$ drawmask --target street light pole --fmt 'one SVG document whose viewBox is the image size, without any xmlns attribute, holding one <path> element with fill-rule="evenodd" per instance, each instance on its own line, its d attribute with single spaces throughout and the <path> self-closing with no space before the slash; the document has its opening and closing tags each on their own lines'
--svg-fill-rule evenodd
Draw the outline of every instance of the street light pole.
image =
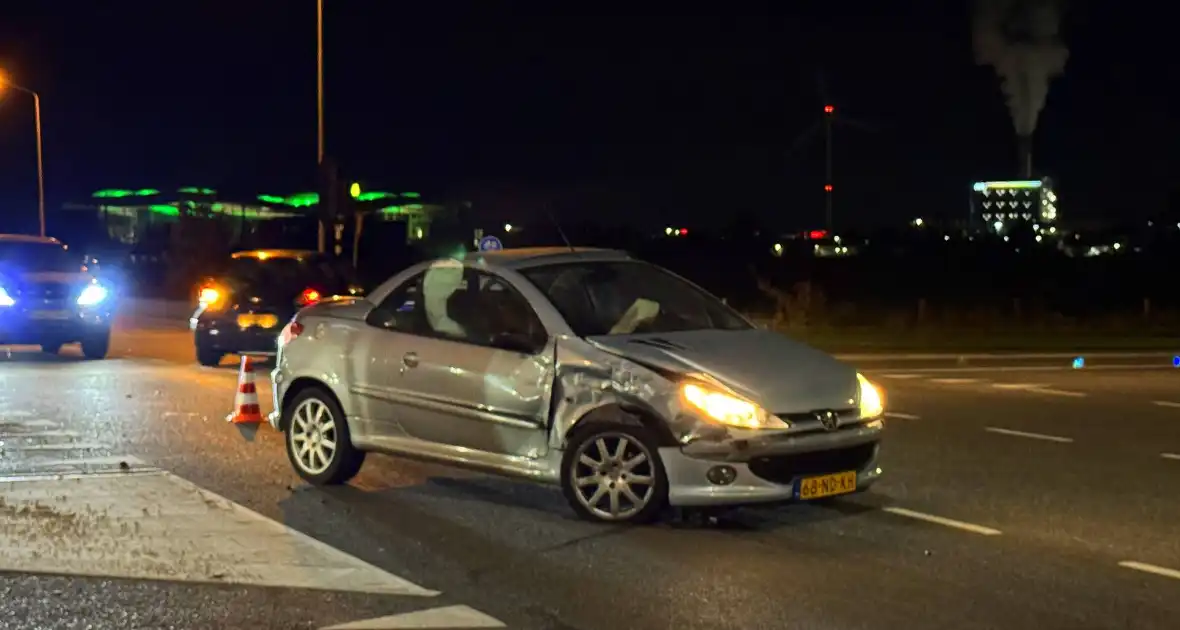
<svg viewBox="0 0 1180 630">
<path fill-rule="evenodd" d="M 44 180 L 43 157 L 42 124 L 40 99 L 39 94 L 35 92 L 31 92 L 34 100 L 35 118 L 37 170 L 38 182 L 39 224 L 40 236 L 44 238 L 47 234 Z"/>
<path fill-rule="evenodd" d="M 322 164 L 324 160 L 325 146 L 324 101 L 324 65 L 323 58 L 324 54 L 323 35 L 323 0 L 317 0 L 317 110 L 318 120 L 317 139 L 318 145 L 317 164 Z"/>
<path fill-rule="evenodd" d="M 324 52 L 323 37 L 323 0 L 317 0 L 317 158 L 317 176 L 323 180 L 323 167 L 325 150 L 324 95 L 324 67 L 323 56 Z M 317 249 L 321 254 L 325 252 L 325 216 L 323 204 L 327 203 L 327 199 L 321 198 L 319 209 L 320 215 L 317 219 L 318 230 L 317 239 Z"/>
<path fill-rule="evenodd" d="M 46 216 L 44 182 L 42 129 L 40 99 L 39 93 L 9 81 L 4 75 L 0 72 L 0 88 L 7 87 L 32 96 L 34 104 L 38 185 L 39 233 L 42 237 L 46 237 Z"/>
</svg>

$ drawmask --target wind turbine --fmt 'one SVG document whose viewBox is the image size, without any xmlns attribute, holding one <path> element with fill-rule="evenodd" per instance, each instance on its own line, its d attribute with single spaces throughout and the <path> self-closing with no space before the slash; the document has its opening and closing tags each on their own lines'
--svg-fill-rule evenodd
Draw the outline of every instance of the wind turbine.
<svg viewBox="0 0 1180 630">
<path fill-rule="evenodd" d="M 854 118 L 837 115 L 837 108 L 829 98 L 824 75 L 822 70 L 817 72 L 817 90 L 822 102 L 822 117 L 801 133 L 792 144 L 787 153 L 788 158 L 803 146 L 809 143 L 822 132 L 824 142 L 825 152 L 824 158 L 825 162 L 824 190 L 825 194 L 825 228 L 829 231 L 833 229 L 833 197 L 834 193 L 833 174 L 833 130 L 838 126 L 873 132 L 877 130 L 870 125 Z"/>
</svg>

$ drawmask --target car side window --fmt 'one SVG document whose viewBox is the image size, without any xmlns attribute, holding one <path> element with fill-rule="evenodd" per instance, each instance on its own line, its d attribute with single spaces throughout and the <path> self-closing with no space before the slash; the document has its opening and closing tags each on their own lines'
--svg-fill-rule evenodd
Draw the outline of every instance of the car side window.
<svg viewBox="0 0 1180 630">
<path fill-rule="evenodd" d="M 480 271 L 459 267 L 441 268 L 432 269 L 409 280 L 390 294 L 370 315 L 369 324 L 401 332 L 528 353 L 539 351 L 547 339 L 547 334 L 531 305 L 503 279 Z"/>
<path fill-rule="evenodd" d="M 423 314 L 421 302 L 421 291 L 424 274 L 418 274 L 405 282 L 389 294 L 369 315 L 367 319 L 368 323 L 377 327 L 414 334 L 421 334 L 425 329 L 422 323 L 418 321 Z"/>
</svg>

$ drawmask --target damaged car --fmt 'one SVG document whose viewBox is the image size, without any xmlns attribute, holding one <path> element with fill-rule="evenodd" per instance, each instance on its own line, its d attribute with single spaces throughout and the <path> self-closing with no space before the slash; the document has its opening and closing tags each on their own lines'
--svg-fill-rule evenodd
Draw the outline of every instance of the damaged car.
<svg viewBox="0 0 1180 630">
<path fill-rule="evenodd" d="M 289 460 L 299 475 L 312 484 L 344 484 L 358 473 L 368 452 L 392 454 L 560 486 L 572 510 L 588 520 L 638 523 L 658 518 L 668 507 L 703 508 L 822 499 L 864 491 L 879 479 L 878 452 L 884 426 L 884 394 L 853 368 L 820 351 L 758 327 L 705 290 L 667 270 L 618 251 L 570 247 L 501 250 L 418 264 L 391 278 L 366 297 L 327 300 L 301 310 L 282 330 L 274 372 L 272 425 L 284 433 Z"/>
</svg>

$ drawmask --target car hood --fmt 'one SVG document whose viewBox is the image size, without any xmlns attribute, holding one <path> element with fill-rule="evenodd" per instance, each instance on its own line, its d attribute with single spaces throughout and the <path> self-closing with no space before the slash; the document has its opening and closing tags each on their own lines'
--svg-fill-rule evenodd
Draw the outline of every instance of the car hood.
<svg viewBox="0 0 1180 630">
<path fill-rule="evenodd" d="M 23 282 L 28 283 L 51 283 L 74 284 L 81 284 L 89 282 L 94 276 L 86 272 L 66 272 L 44 271 L 27 271 L 15 275 Z"/>
<path fill-rule="evenodd" d="M 820 409 L 844 409 L 854 406 L 858 387 L 855 369 L 818 350 L 773 332 L 753 329 L 737 331 L 713 330 L 590 337 L 589 341 L 612 353 L 663 369 L 685 374 L 696 373 L 707 374 L 774 414 L 798 413 Z"/>
</svg>

